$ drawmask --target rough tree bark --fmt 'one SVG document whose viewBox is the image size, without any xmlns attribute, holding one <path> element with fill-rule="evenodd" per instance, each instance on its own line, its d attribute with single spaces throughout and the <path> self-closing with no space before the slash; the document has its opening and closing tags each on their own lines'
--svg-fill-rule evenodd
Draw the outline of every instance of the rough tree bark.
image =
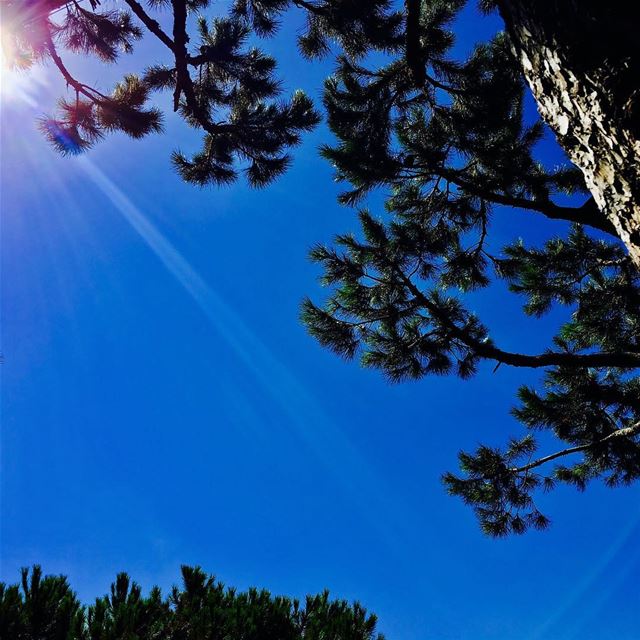
<svg viewBox="0 0 640 640">
<path fill-rule="evenodd" d="M 582 171 L 596 204 L 614 225 L 617 233 L 626 246 L 633 261 L 640 269 L 640 74 L 640 2 L 616 0 L 497 0 L 497 4 L 528 82 L 538 103 L 541 115 L 552 128 L 569 157 Z"/>
</svg>

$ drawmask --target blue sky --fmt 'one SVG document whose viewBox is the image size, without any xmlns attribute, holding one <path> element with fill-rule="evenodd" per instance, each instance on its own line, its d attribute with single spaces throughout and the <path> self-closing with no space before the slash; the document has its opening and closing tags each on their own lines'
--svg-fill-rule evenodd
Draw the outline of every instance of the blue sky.
<svg viewBox="0 0 640 640">
<path fill-rule="evenodd" d="M 610 491 L 594 484 L 584 495 L 563 487 L 540 500 L 553 522 L 550 531 L 496 541 L 482 536 L 471 512 L 442 491 L 440 473 L 455 468 L 457 450 L 485 442 L 498 445 L 521 428 L 509 415 L 517 385 L 538 377 L 502 367 L 493 375 L 489 364 L 470 382 L 440 377 L 396 386 L 319 348 L 297 321 L 302 296 L 322 297 L 317 268 L 306 259 L 309 246 L 358 227 L 353 211 L 338 207 L 331 168 L 317 156 L 317 146 L 328 137 L 323 126 L 306 138 L 290 171 L 272 187 L 254 192 L 241 183 L 230 188 L 201 190 L 181 183 L 169 168 L 168 155 L 178 145 L 187 151 L 196 140 L 177 119 L 167 118 L 166 134 L 137 142 L 113 135 L 83 158 L 59 158 L 40 137 L 33 121 L 62 89 L 51 73 L 27 85 L 27 100 L 4 94 L 1 117 L 2 295 L 2 524 L 0 580 L 16 581 L 19 567 L 39 562 L 48 573 L 66 573 L 85 602 L 105 592 L 117 571 L 126 570 L 143 585 L 168 587 L 178 579 L 180 563 L 198 564 L 230 585 L 267 587 L 274 592 L 299 596 L 329 588 L 334 596 L 358 600 L 379 615 L 381 629 L 390 640 L 435 639 L 621 640 L 637 638 L 640 513 L 638 487 Z M 474 306 L 502 345 L 535 351 L 545 345 L 554 323 L 523 320 L 516 303 L 497 290 L 473 298 Z M 317 98 L 331 62 L 308 64 L 290 49 L 298 24 L 291 18 L 280 36 L 264 45 L 279 58 L 288 89 L 301 87 Z M 495 235 L 500 244 L 517 235 L 539 238 L 564 228 L 521 212 L 496 212 Z M 121 72 L 158 60 L 159 50 L 147 42 L 139 58 L 123 59 L 121 70 L 81 63 L 87 78 L 106 85 Z M 468 12 L 461 25 L 462 47 L 494 27 Z M 561 158 L 552 143 L 542 149 L 548 162 Z"/>
</svg>

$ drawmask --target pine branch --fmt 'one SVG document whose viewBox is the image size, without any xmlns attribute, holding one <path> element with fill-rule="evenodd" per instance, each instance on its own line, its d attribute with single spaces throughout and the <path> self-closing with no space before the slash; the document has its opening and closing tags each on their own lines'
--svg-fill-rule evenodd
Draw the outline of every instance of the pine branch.
<svg viewBox="0 0 640 640">
<path fill-rule="evenodd" d="M 539 368 L 553 366 L 560 366 L 574 368 L 594 367 L 599 368 L 604 367 L 627 368 L 632 369 L 640 367 L 640 354 L 629 352 L 598 352 L 583 354 L 578 354 L 550 351 L 542 354 L 534 355 L 516 353 L 505 351 L 488 342 L 483 342 L 475 339 L 457 325 L 428 298 L 401 269 L 394 265 L 396 272 L 407 288 L 428 311 L 437 320 L 457 339 L 475 352 L 479 357 L 492 360 L 514 367 Z"/>
<path fill-rule="evenodd" d="M 481 357 L 498 361 L 504 364 L 517 367 L 538 368 L 553 366 L 559 366 L 575 368 L 593 367 L 598 368 L 608 367 L 634 369 L 640 367 L 640 354 L 629 352 L 598 352 L 583 354 L 576 354 L 550 351 L 539 355 L 531 355 L 508 352 L 493 346 L 489 343 L 481 343 L 473 340 L 465 339 L 464 342 L 473 348 Z"/>
<path fill-rule="evenodd" d="M 472 92 L 468 91 L 470 90 L 454 87 L 448 84 L 443 83 L 434 78 L 429 74 L 425 72 L 425 79 L 435 88 L 443 90 L 448 93 L 455 95 L 468 95 Z"/>
<path fill-rule="evenodd" d="M 185 0 L 172 0 L 174 17 L 173 28 L 173 41 L 176 70 L 176 85 L 174 93 L 174 111 L 178 111 L 180 98 L 183 93 L 190 114 L 206 132 L 212 135 L 216 135 L 226 130 L 233 130 L 233 125 L 220 125 L 213 123 L 198 103 L 190 73 L 188 68 L 190 57 L 188 53 L 187 46 L 189 39 L 186 29 L 187 17 L 187 8 Z"/>
<path fill-rule="evenodd" d="M 45 37 L 47 50 L 51 58 L 68 85 L 72 87 L 77 93 L 83 95 L 95 104 L 101 104 L 104 100 L 108 100 L 108 97 L 88 85 L 82 83 L 73 76 L 71 74 L 65 65 L 57 51 L 49 30 L 48 29 Z"/>
<path fill-rule="evenodd" d="M 181 94 L 184 93 L 187 104 L 194 115 L 198 116 L 200 110 L 197 105 L 192 82 L 188 68 L 188 53 L 187 48 L 188 36 L 186 31 L 187 13 L 186 0 L 172 0 L 172 4 L 174 16 L 173 27 L 173 33 L 174 51 L 176 66 L 176 85 L 174 93 L 174 111 L 178 110 Z"/>
<path fill-rule="evenodd" d="M 424 86 L 426 78 L 425 62 L 421 53 L 420 34 L 420 20 L 421 0 L 405 0 L 406 20 L 405 45 L 405 56 L 406 62 L 411 74 L 415 87 L 421 90 Z"/>
<path fill-rule="evenodd" d="M 461 176 L 460 172 L 443 167 L 438 169 L 436 173 L 461 188 L 476 196 L 495 203 L 540 213 L 551 219 L 562 220 L 585 225 L 592 227 L 619 239 L 614 226 L 600 211 L 591 197 L 581 207 L 567 207 L 555 204 L 550 200 L 535 200 L 503 194 L 482 187 L 469 181 Z"/>
<path fill-rule="evenodd" d="M 131 10 L 137 16 L 147 29 L 172 51 L 175 53 L 175 46 L 173 41 L 161 28 L 158 22 L 148 15 L 141 4 L 134 0 L 124 0 Z"/>
<path fill-rule="evenodd" d="M 640 433 L 640 421 L 628 427 L 619 429 L 599 440 L 592 443 L 568 448 L 538 459 L 523 466 L 511 469 L 511 472 L 515 474 L 522 473 L 541 466 L 549 462 L 562 457 L 594 448 L 614 439 L 627 437 L 630 438 Z"/>
</svg>

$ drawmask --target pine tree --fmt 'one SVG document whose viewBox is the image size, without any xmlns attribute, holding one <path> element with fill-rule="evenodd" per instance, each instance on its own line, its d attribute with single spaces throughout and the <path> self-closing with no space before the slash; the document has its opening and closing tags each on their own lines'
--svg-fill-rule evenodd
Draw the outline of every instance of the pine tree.
<svg viewBox="0 0 640 640">
<path fill-rule="evenodd" d="M 334 247 L 317 246 L 311 257 L 323 266 L 323 283 L 333 290 L 323 308 L 307 299 L 301 316 L 318 341 L 349 359 L 359 354 L 363 366 L 379 369 L 392 381 L 453 373 L 465 379 L 475 374 L 482 362 L 544 370 L 541 388 L 521 388 L 514 414 L 530 432 L 500 448 L 485 446 L 460 454 L 461 474 L 446 473 L 443 479 L 449 491 L 473 507 L 485 532 L 498 536 L 547 526 L 549 521 L 535 503 L 536 493 L 562 481 L 584 489 L 589 481 L 601 477 L 609 486 L 634 482 L 640 474 L 640 274 L 617 237 L 615 227 L 588 199 L 583 207 L 561 207 L 552 200 L 557 193 L 585 192 L 582 176 L 573 166 L 548 169 L 535 159 L 535 145 L 544 132 L 540 122 L 527 123 L 523 115 L 524 87 L 522 73 L 505 34 L 477 47 L 466 61 L 452 58 L 453 22 L 464 1 L 407 2 L 405 40 L 388 52 L 390 60 L 379 67 L 366 66 L 351 56 L 343 56 L 337 74 L 326 82 L 325 103 L 330 125 L 339 141 L 322 152 L 336 167 L 338 178 L 352 185 L 340 198 L 345 204 L 356 204 L 370 191 L 380 187 L 390 194 L 384 212 L 359 211 L 363 234 L 339 236 Z M 465 293 L 487 288 L 501 280 L 523 300 L 524 313 L 538 317 L 559 306 L 570 312 L 546 351 L 536 354 L 509 352 L 493 342 L 489 329 L 464 305 Z M 519 240 L 499 250 L 491 243 L 491 218 L 512 212 L 501 204 L 572 223 L 569 233 L 536 247 Z M 535 430 L 548 431 L 567 446 L 547 455 L 538 454 Z"/>
<path fill-rule="evenodd" d="M 0 584 L 0 637 L 7 640 L 270 640 L 385 640 L 376 630 L 377 619 L 356 602 L 352 604 L 342 600 L 331 600 L 327 591 L 315 596 L 308 596 L 304 602 L 280 596 L 273 596 L 267 591 L 252 588 L 243 593 L 227 587 L 198 568 L 182 566 L 182 586 L 174 587 L 166 597 L 158 587 L 152 588 L 146 597 L 140 587 L 125 572 L 118 575 L 108 595 L 97 598 L 91 606 L 82 606 L 64 576 L 43 576 L 39 566 L 34 566 L 31 572 L 23 568 L 21 583 L 13 585 Z"/>
<path fill-rule="evenodd" d="M 50 58 L 74 91 L 76 99 L 61 103 L 61 114 L 42 123 L 46 134 L 62 152 L 80 152 L 114 128 L 138 137 L 161 127 L 161 113 L 146 106 L 151 90 L 171 90 L 175 109 L 204 135 L 204 151 L 190 158 L 176 153 L 174 163 L 184 178 L 197 184 L 232 181 L 241 165 L 252 185 L 263 185 L 287 167 L 287 150 L 319 119 L 308 98 L 296 93 L 288 104 L 276 103 L 275 62 L 259 51 L 244 48 L 249 34 L 272 35 L 284 10 L 303 10 L 307 24 L 296 45 L 307 58 L 336 54 L 337 70 L 325 84 L 324 109 L 336 141 L 321 150 L 348 188 L 340 197 L 341 204 L 360 208 L 361 234 L 337 237 L 335 246 L 316 246 L 311 256 L 324 268 L 323 282 L 332 290 L 324 306 L 306 300 L 301 317 L 318 341 L 349 359 L 358 355 L 364 366 L 380 369 L 391 381 L 447 374 L 472 377 L 484 364 L 540 369 L 543 375 L 537 388 L 521 388 L 514 414 L 528 430 L 502 447 L 486 446 L 460 454 L 461 473 L 443 476 L 448 490 L 470 504 L 487 534 L 503 535 L 549 524 L 533 499 L 560 481 L 582 489 L 599 477 L 611 486 L 635 481 L 640 475 L 640 274 L 634 251 L 633 219 L 637 210 L 636 142 L 616 161 L 625 165 L 620 179 L 629 209 L 608 198 L 618 183 L 612 177 L 601 190 L 572 149 L 604 144 L 612 137 L 583 136 L 565 113 L 575 135 L 569 137 L 545 105 L 545 87 L 550 86 L 549 103 L 558 104 L 557 87 L 545 79 L 544 60 L 519 27 L 539 21 L 538 46 L 551 33 L 555 38 L 556 63 L 566 63 L 575 80 L 577 111 L 592 78 L 627 98 L 612 111 L 612 126 L 632 128 L 637 88 L 626 29 L 618 47 L 604 36 L 579 72 L 574 64 L 576 51 L 584 51 L 582 24 L 596 9 L 575 21 L 579 29 L 563 28 L 579 11 L 571 0 L 552 2 L 562 18 L 560 33 L 541 14 L 540 2 L 481 1 L 484 10 L 500 9 L 508 28 L 461 59 L 453 55 L 456 19 L 466 0 L 406 0 L 402 6 L 386 0 L 235 0 L 226 19 L 198 21 L 198 50 L 189 45 L 186 15 L 205 11 L 208 0 L 149 1 L 146 8 L 134 0 L 123 0 L 133 15 L 100 10 L 98 4 L 6 0 L 16 17 L 14 58 L 22 64 Z M 536 318 L 562 307 L 567 315 L 547 349 L 535 354 L 507 351 L 494 342 L 488 327 L 465 306 L 466 294 L 503 283 L 523 300 L 523 312 Z M 69 76 L 58 49 L 92 53 L 109 62 L 133 47 L 143 28 L 166 46 L 171 64 L 150 69 L 141 77 L 127 76 L 108 97 Z M 517 222 L 519 212 L 568 223 L 568 231 L 539 247 L 520 239 L 500 249 L 492 239 L 492 218 L 509 215 Z M 546 167 L 536 158 L 536 145 L 544 134 L 543 122 L 526 120 L 524 69 L 535 94 L 570 155 L 587 176 L 574 166 Z M 539 453 L 534 431 L 547 431 L 559 441 L 557 451 Z M 384 211 L 367 211 L 364 200 L 375 191 L 389 194 Z M 560 194 L 585 195 L 582 207 L 556 204 Z M 171 34 L 163 31 L 152 12 L 168 12 L 173 25 Z M 601 56 L 623 66 L 623 73 L 605 75 Z"/>
</svg>

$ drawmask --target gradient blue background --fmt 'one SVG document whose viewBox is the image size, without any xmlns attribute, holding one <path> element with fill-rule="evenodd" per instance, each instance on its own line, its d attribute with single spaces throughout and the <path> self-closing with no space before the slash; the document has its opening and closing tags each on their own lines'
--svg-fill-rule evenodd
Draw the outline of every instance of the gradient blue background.
<svg viewBox="0 0 640 640">
<path fill-rule="evenodd" d="M 471 382 L 438 377 L 396 386 L 319 348 L 298 322 L 299 302 L 305 294 L 321 300 L 317 268 L 306 259 L 309 246 L 358 227 L 353 212 L 338 206 L 331 168 L 317 156 L 317 147 L 328 135 L 324 127 L 307 136 L 291 170 L 273 186 L 256 192 L 240 183 L 228 189 L 199 189 L 183 184 L 170 169 L 168 156 L 172 148 L 195 149 L 196 139 L 177 118 L 167 118 L 166 134 L 137 142 L 113 135 L 82 160 L 57 157 L 36 131 L 34 120 L 63 89 L 50 71 L 25 100 L 2 99 L 2 524 L 0 580 L 16 581 L 19 567 L 40 562 L 47 573 L 66 573 L 84 601 L 106 592 L 117 571 L 125 570 L 146 587 L 156 583 L 165 589 L 178 580 L 180 563 L 198 564 L 231 585 L 268 587 L 272 592 L 299 596 L 329 588 L 334 596 L 358 600 L 380 616 L 380 629 L 391 639 L 633 639 L 639 637 L 640 515 L 638 487 L 611 491 L 595 483 L 584 496 L 564 487 L 540 499 L 540 507 L 554 519 L 550 531 L 497 541 L 483 537 L 470 510 L 444 493 L 440 473 L 455 468 L 457 451 L 484 442 L 499 444 L 522 428 L 508 415 L 518 385 L 539 375 L 486 365 Z M 560 314 L 541 322 L 523 319 L 516 299 L 498 288 L 474 297 L 472 303 L 502 346 L 535 352 L 546 345 Z M 288 90 L 301 86 L 317 98 L 332 62 L 309 64 L 291 51 L 300 17 L 287 18 L 281 35 L 263 46 L 278 57 Z M 497 247 L 518 235 L 539 240 L 565 228 L 523 212 L 496 211 L 493 237 Z M 119 73 L 165 58 L 150 41 L 116 70 L 76 61 L 85 78 L 106 89 Z M 460 25 L 460 51 L 493 30 L 498 23 L 466 10 Z M 553 142 L 540 149 L 547 162 L 562 159 Z"/>
</svg>

